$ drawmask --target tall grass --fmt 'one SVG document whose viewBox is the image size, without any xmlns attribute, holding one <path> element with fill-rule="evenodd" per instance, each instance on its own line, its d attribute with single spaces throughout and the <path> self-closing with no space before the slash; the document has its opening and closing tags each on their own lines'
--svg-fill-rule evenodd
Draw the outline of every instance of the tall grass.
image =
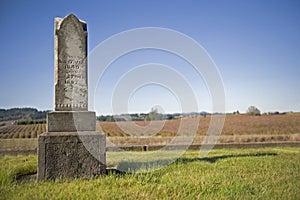
<svg viewBox="0 0 300 200">
<path fill-rule="evenodd" d="M 210 152 L 209 157 L 199 160 L 197 151 L 189 151 L 185 154 L 176 162 L 164 168 L 154 171 L 146 173 L 109 174 L 103 177 L 91 180 L 82 180 L 82 179 L 63 181 L 62 180 L 37 183 L 33 181 L 28 183 L 15 184 L 14 178 L 17 174 L 24 173 L 31 173 L 33 169 L 36 169 L 36 156 L 1 157 L 0 160 L 0 199 L 198 199 L 202 198 L 207 199 L 299 199 L 300 191 L 300 148 L 268 148 L 264 149 L 249 149 L 214 150 Z"/>
</svg>

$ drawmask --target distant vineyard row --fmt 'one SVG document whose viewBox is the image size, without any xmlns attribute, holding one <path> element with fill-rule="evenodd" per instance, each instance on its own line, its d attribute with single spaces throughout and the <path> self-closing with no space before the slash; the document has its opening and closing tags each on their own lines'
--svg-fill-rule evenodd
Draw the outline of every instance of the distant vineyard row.
<svg viewBox="0 0 300 200">
<path fill-rule="evenodd" d="M 196 118 L 185 118 L 173 120 L 159 121 L 143 121 L 121 122 L 97 122 L 97 130 L 105 132 L 110 137 L 121 136 L 172 136 L 176 135 L 178 131 L 181 127 L 181 133 L 188 134 L 192 131 L 192 126 L 195 120 L 199 121 L 199 125 L 197 131 L 197 136 L 202 136 L 206 134 L 210 123 L 210 117 L 201 117 L 200 119 Z M 247 115 L 228 115 L 226 118 L 223 130 L 221 135 L 282 135 L 300 133 L 300 113 L 293 113 L 295 114 L 279 115 L 249 116 Z M 40 134 L 46 132 L 46 124 L 31 124 L 27 125 L 16 125 L 0 126 L 0 138 L 4 139 L 7 138 L 35 138 Z"/>
<path fill-rule="evenodd" d="M 1 139 L 14 138 L 36 138 L 37 136 L 38 135 L 44 132 L 46 132 L 46 124 L 31 124 L 29 125 L 13 125 L 5 126 L 0 128 L 0 137 Z"/>
</svg>

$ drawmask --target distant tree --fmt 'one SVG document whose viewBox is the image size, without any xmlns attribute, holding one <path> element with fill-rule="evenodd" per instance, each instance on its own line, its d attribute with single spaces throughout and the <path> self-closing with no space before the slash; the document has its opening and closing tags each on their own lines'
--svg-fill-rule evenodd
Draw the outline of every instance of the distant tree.
<svg viewBox="0 0 300 200">
<path fill-rule="evenodd" d="M 110 122 L 114 122 L 115 121 L 113 116 L 107 116 L 106 121 Z"/>
<path fill-rule="evenodd" d="M 107 117 L 102 115 L 101 115 L 97 117 L 97 120 L 100 121 L 106 121 L 107 119 Z"/>
<path fill-rule="evenodd" d="M 110 115 L 106 115 L 106 116 L 101 115 L 97 117 L 97 120 L 100 121 L 114 122 L 115 121 L 114 117 Z"/>
<path fill-rule="evenodd" d="M 163 118 L 162 114 L 158 113 L 158 110 L 153 108 L 152 108 L 148 115 L 149 118 L 146 118 L 149 119 L 150 117 L 150 121 L 151 120 L 161 120 Z"/>
<path fill-rule="evenodd" d="M 259 109 L 254 106 L 250 106 L 247 111 L 247 114 L 251 115 L 255 115 L 256 116 L 261 115 L 261 111 Z"/>
<path fill-rule="evenodd" d="M 167 114 L 166 117 L 167 120 L 173 120 L 174 118 L 175 117 L 171 114 Z"/>
<path fill-rule="evenodd" d="M 239 115 L 240 113 L 238 109 L 237 111 L 233 112 L 234 115 Z"/>
<path fill-rule="evenodd" d="M 151 119 L 148 114 L 145 118 L 145 121 L 151 121 Z"/>
</svg>

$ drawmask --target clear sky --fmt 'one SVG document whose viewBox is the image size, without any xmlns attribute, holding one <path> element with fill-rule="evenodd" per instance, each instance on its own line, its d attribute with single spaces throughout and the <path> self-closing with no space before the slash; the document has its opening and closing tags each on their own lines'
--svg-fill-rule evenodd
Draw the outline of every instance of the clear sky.
<svg viewBox="0 0 300 200">
<path fill-rule="evenodd" d="M 217 66 L 223 81 L 226 97 L 226 111 L 230 112 L 238 110 L 243 113 L 251 105 L 258 107 L 262 112 L 275 111 L 300 111 L 300 1 L 296 0 L 263 0 L 235 1 L 231 0 L 205 1 L 156 0 L 148 1 L 137 0 L 101 1 L 78 1 L 55 0 L 48 1 L 32 0 L 1 0 L 0 5 L 0 25 L 1 29 L 0 46 L 1 71 L 0 76 L 0 108 L 23 107 L 35 107 L 42 110 L 53 109 L 54 81 L 53 53 L 54 34 L 53 27 L 54 17 L 63 17 L 70 13 L 74 13 L 78 17 L 87 21 L 89 36 L 88 41 L 89 51 L 93 50 L 97 45 L 109 37 L 120 32 L 135 28 L 148 27 L 160 27 L 176 30 L 194 39 L 205 48 Z M 101 87 L 106 89 L 95 94 L 95 108 L 98 114 L 107 114 L 111 113 L 109 96 L 118 78 L 128 70 L 144 63 L 157 62 L 169 65 L 181 73 L 190 83 L 194 90 L 197 97 L 199 110 L 211 111 L 211 104 L 209 94 L 201 77 L 196 77 L 191 67 L 182 60 L 164 52 L 146 50 L 127 55 L 118 60 L 105 74 Z M 155 105 L 160 105 L 165 112 L 175 112 L 180 111 L 178 103 L 170 91 L 157 85 L 149 85 L 137 90 L 128 101 L 129 112 L 147 112 Z"/>
</svg>

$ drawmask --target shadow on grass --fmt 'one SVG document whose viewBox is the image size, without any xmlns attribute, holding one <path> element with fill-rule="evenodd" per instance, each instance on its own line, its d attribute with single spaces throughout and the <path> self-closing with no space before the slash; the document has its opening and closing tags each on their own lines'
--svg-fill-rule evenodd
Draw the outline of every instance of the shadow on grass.
<svg viewBox="0 0 300 200">
<path fill-rule="evenodd" d="M 106 175 L 116 175 L 120 176 L 128 174 L 132 174 L 129 172 L 123 171 L 119 169 L 115 168 L 107 168 L 106 171 Z"/>
<path fill-rule="evenodd" d="M 29 172 L 31 173 L 20 174 L 16 174 L 14 177 L 14 182 L 17 184 L 23 183 L 26 182 L 26 183 L 31 182 L 36 180 L 37 176 L 37 172 Z"/>
<path fill-rule="evenodd" d="M 178 159 L 174 162 L 174 159 L 154 160 L 155 161 L 142 162 L 124 161 L 119 163 L 116 169 L 114 169 L 111 173 L 120 175 L 127 174 L 134 172 L 148 172 L 152 170 L 162 168 L 160 167 L 166 166 L 173 163 L 177 163 L 177 164 L 182 163 L 188 163 L 192 162 L 201 161 L 212 163 L 214 163 L 218 161 L 219 160 L 232 158 L 251 157 L 277 156 L 277 153 L 268 152 L 264 152 L 263 153 L 259 153 L 237 154 L 225 155 L 200 158 L 180 158 Z"/>
<path fill-rule="evenodd" d="M 216 156 L 201 158 L 180 158 L 175 162 L 178 163 L 185 163 L 197 161 L 205 161 L 210 163 L 214 163 L 218 161 L 219 160 L 231 158 L 251 157 L 257 157 L 272 156 L 276 156 L 277 154 L 278 153 L 268 152 L 263 152 L 261 153 L 256 153 L 240 154 L 236 154 L 226 155 Z"/>
<path fill-rule="evenodd" d="M 122 176 L 127 174 L 131 174 L 134 172 L 148 172 L 152 170 L 162 168 L 160 167 L 166 166 L 173 163 L 177 164 L 182 163 L 184 164 L 192 162 L 201 161 L 212 163 L 214 163 L 220 160 L 232 158 L 253 157 L 257 157 L 274 156 L 278 155 L 277 153 L 269 152 L 260 152 L 256 153 L 240 154 L 235 154 L 215 156 L 202 158 L 181 158 L 177 159 L 174 163 L 174 159 L 154 160 L 155 161 L 143 162 L 134 162 L 124 161 L 119 163 L 117 168 L 107 168 L 106 172 L 106 176 L 111 174 L 119 176 Z M 19 183 L 35 181 L 36 179 L 36 172 L 32 172 L 34 173 L 22 174 L 16 175 L 15 180 L 15 181 L 18 185 Z"/>
</svg>

